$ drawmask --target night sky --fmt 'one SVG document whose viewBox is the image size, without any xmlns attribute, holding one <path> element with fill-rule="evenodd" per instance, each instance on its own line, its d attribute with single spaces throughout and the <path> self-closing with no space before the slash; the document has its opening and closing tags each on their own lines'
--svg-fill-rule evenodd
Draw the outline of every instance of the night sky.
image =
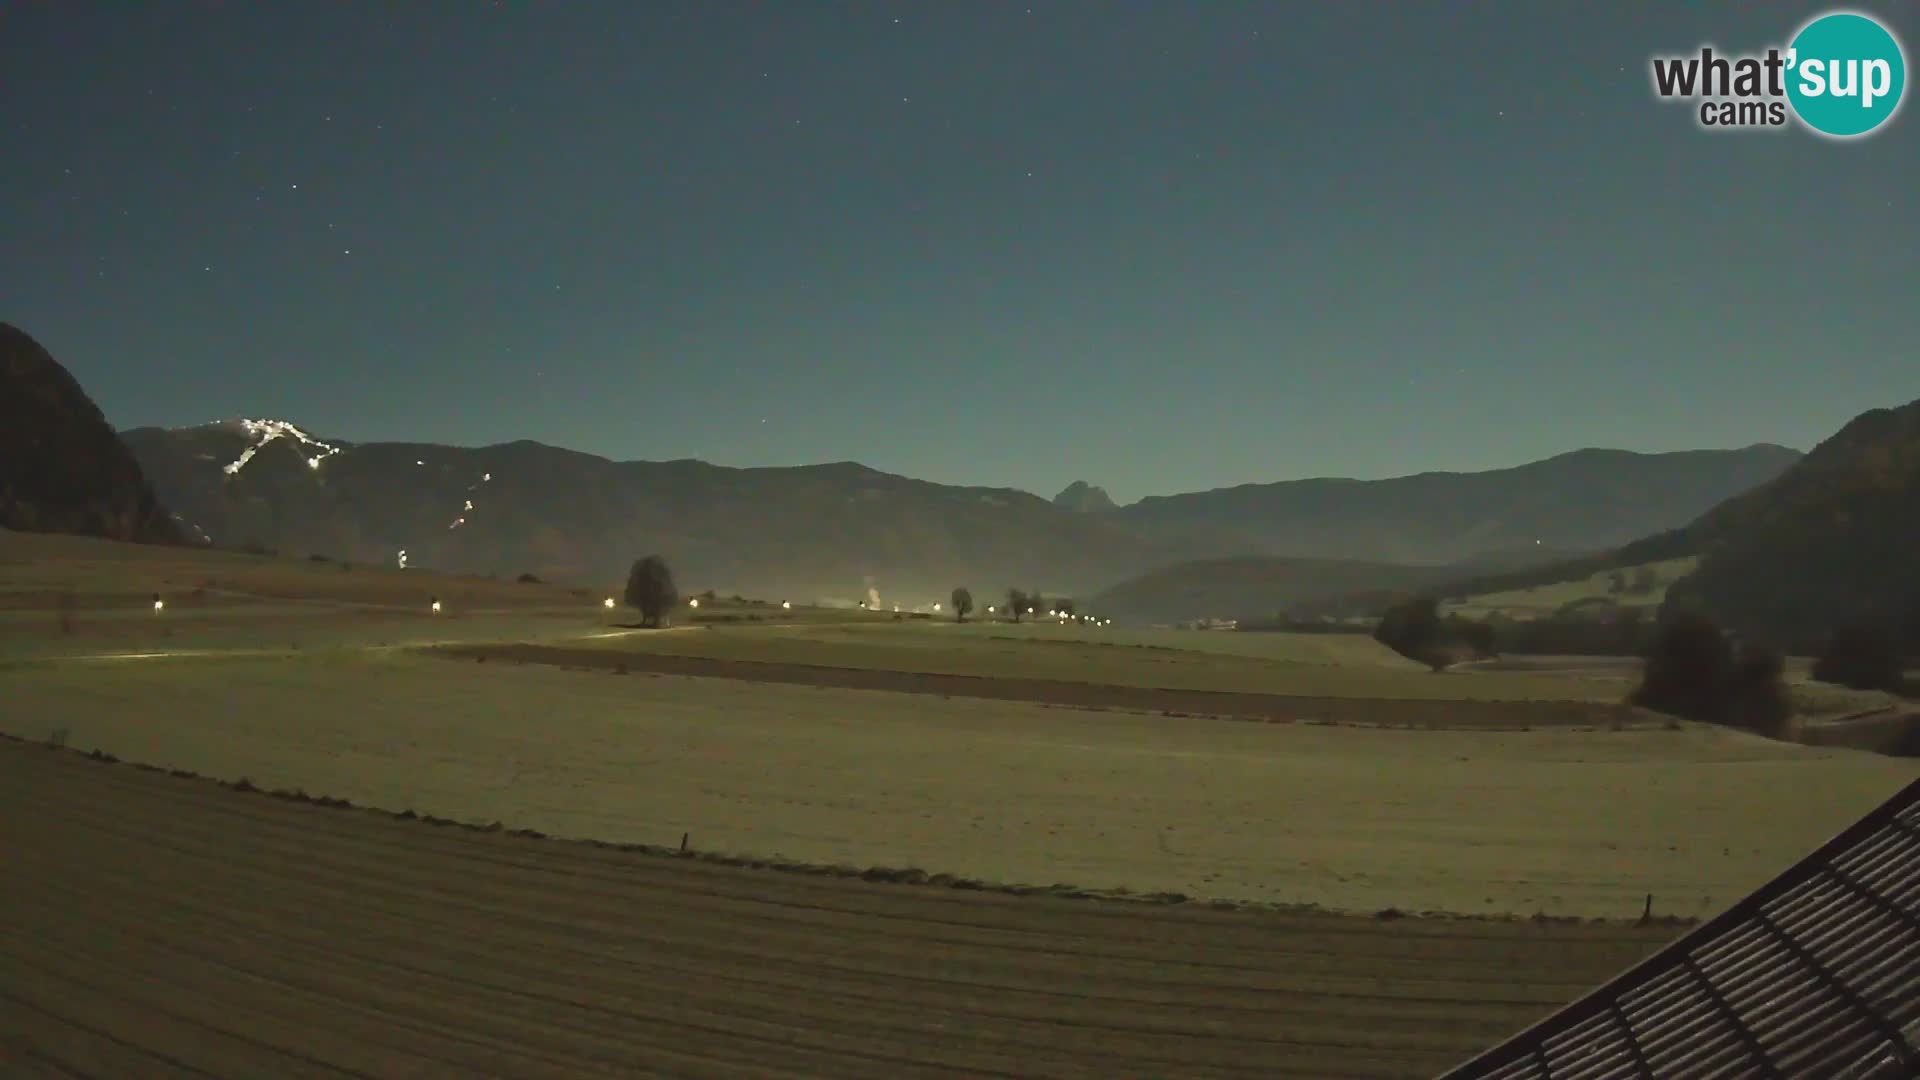
<svg viewBox="0 0 1920 1080">
<path fill-rule="evenodd" d="M 1799 131 L 1706 134 L 1683 105 L 1654 101 L 1646 68 L 1652 53 L 1778 45 L 1818 7 L 1789 4 L 1299 4 L 1226 2 L 674 3 L 0 3 L 0 317 L 31 332 L 77 375 L 117 426 L 190 424 L 239 415 L 288 419 L 324 436 L 482 444 L 527 438 L 615 457 L 790 465 L 850 459 L 929 480 L 1054 490 L 1082 477 L 1120 498 L 1316 475 L 1373 476 L 1506 466 L 1586 445 L 1648 450 L 1815 443 L 1861 410 L 1920 398 L 1920 116 L 1911 104 L 1879 135 L 1841 145 Z M 1889 23 L 1920 61 L 1920 6 L 1860 4 Z"/>
</svg>

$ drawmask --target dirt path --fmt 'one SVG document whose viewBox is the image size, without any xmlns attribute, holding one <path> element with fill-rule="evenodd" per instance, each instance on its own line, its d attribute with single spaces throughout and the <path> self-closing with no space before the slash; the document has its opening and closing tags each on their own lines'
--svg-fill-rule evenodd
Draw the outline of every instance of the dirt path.
<svg viewBox="0 0 1920 1080">
<path fill-rule="evenodd" d="M 1297 915 L 1025 897 L 757 870 L 396 819 L 382 813 L 281 800 L 12 740 L 0 740 L 0 1073 L 11 1076 L 677 1076 L 1429 1076 L 1647 955 L 1671 929 Z"/>
<path fill-rule="evenodd" d="M 813 686 L 1018 701 L 1054 705 L 1287 722 L 1315 722 L 1456 730 L 1510 730 L 1535 727 L 1580 727 L 1645 726 L 1652 721 L 1622 705 L 1584 702 L 1427 700 L 1301 696 L 1126 686 L 1043 679 L 975 676 L 694 657 L 639 651 L 528 643 L 477 643 L 431 647 L 427 654 L 471 661 L 493 660 L 595 670 L 640 672 Z"/>
</svg>

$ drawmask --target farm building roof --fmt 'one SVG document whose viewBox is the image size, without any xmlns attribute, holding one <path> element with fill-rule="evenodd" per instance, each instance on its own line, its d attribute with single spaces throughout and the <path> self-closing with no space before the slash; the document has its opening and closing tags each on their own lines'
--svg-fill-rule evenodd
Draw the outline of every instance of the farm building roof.
<svg viewBox="0 0 1920 1080">
<path fill-rule="evenodd" d="M 1444 1080 L 1557 1080 L 1647 1077 L 1832 1077 L 1841 1080 L 1876 1080 L 1920 1076 L 1920 780 L 1721 915 L 1703 924 L 1624 974 L 1510 1040 L 1445 1074 Z"/>
</svg>

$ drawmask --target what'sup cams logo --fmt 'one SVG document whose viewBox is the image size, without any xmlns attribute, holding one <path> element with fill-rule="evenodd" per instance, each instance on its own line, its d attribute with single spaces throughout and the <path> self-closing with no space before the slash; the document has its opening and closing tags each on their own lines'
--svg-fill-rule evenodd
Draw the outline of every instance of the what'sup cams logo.
<svg viewBox="0 0 1920 1080">
<path fill-rule="evenodd" d="M 1651 62 L 1653 90 L 1659 99 L 1697 102 L 1697 124 L 1711 131 L 1780 128 L 1793 119 L 1817 135 L 1837 139 L 1863 137 L 1883 129 L 1899 110 L 1905 86 L 1906 58 L 1900 42 L 1887 27 L 1872 17 L 1850 11 L 1834 11 L 1812 18 L 1795 33 L 1785 47 L 1771 47 L 1759 54 L 1726 55 L 1704 45 L 1697 54 L 1653 57 Z"/>
</svg>

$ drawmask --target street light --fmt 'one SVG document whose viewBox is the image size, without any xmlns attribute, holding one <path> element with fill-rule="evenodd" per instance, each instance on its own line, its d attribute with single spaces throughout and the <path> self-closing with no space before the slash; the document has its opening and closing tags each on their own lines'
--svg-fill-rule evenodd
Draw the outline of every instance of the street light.
<svg viewBox="0 0 1920 1080">
<path fill-rule="evenodd" d="M 157 593 L 153 596 L 152 608 L 156 613 L 162 611 L 164 607 L 164 602 Z"/>
<path fill-rule="evenodd" d="M 781 605 L 783 610 L 790 610 L 792 606 L 790 601 L 783 601 Z"/>
<path fill-rule="evenodd" d="M 699 599 L 696 597 L 689 599 L 689 607 L 697 609 L 699 606 Z"/>
<path fill-rule="evenodd" d="M 431 599 L 430 608 L 431 612 L 437 614 L 441 612 L 442 608 L 441 602 L 437 598 Z"/>
<path fill-rule="evenodd" d="M 613 609 L 616 605 L 614 598 L 609 597 L 604 600 L 604 607 L 608 609 Z"/>
</svg>

